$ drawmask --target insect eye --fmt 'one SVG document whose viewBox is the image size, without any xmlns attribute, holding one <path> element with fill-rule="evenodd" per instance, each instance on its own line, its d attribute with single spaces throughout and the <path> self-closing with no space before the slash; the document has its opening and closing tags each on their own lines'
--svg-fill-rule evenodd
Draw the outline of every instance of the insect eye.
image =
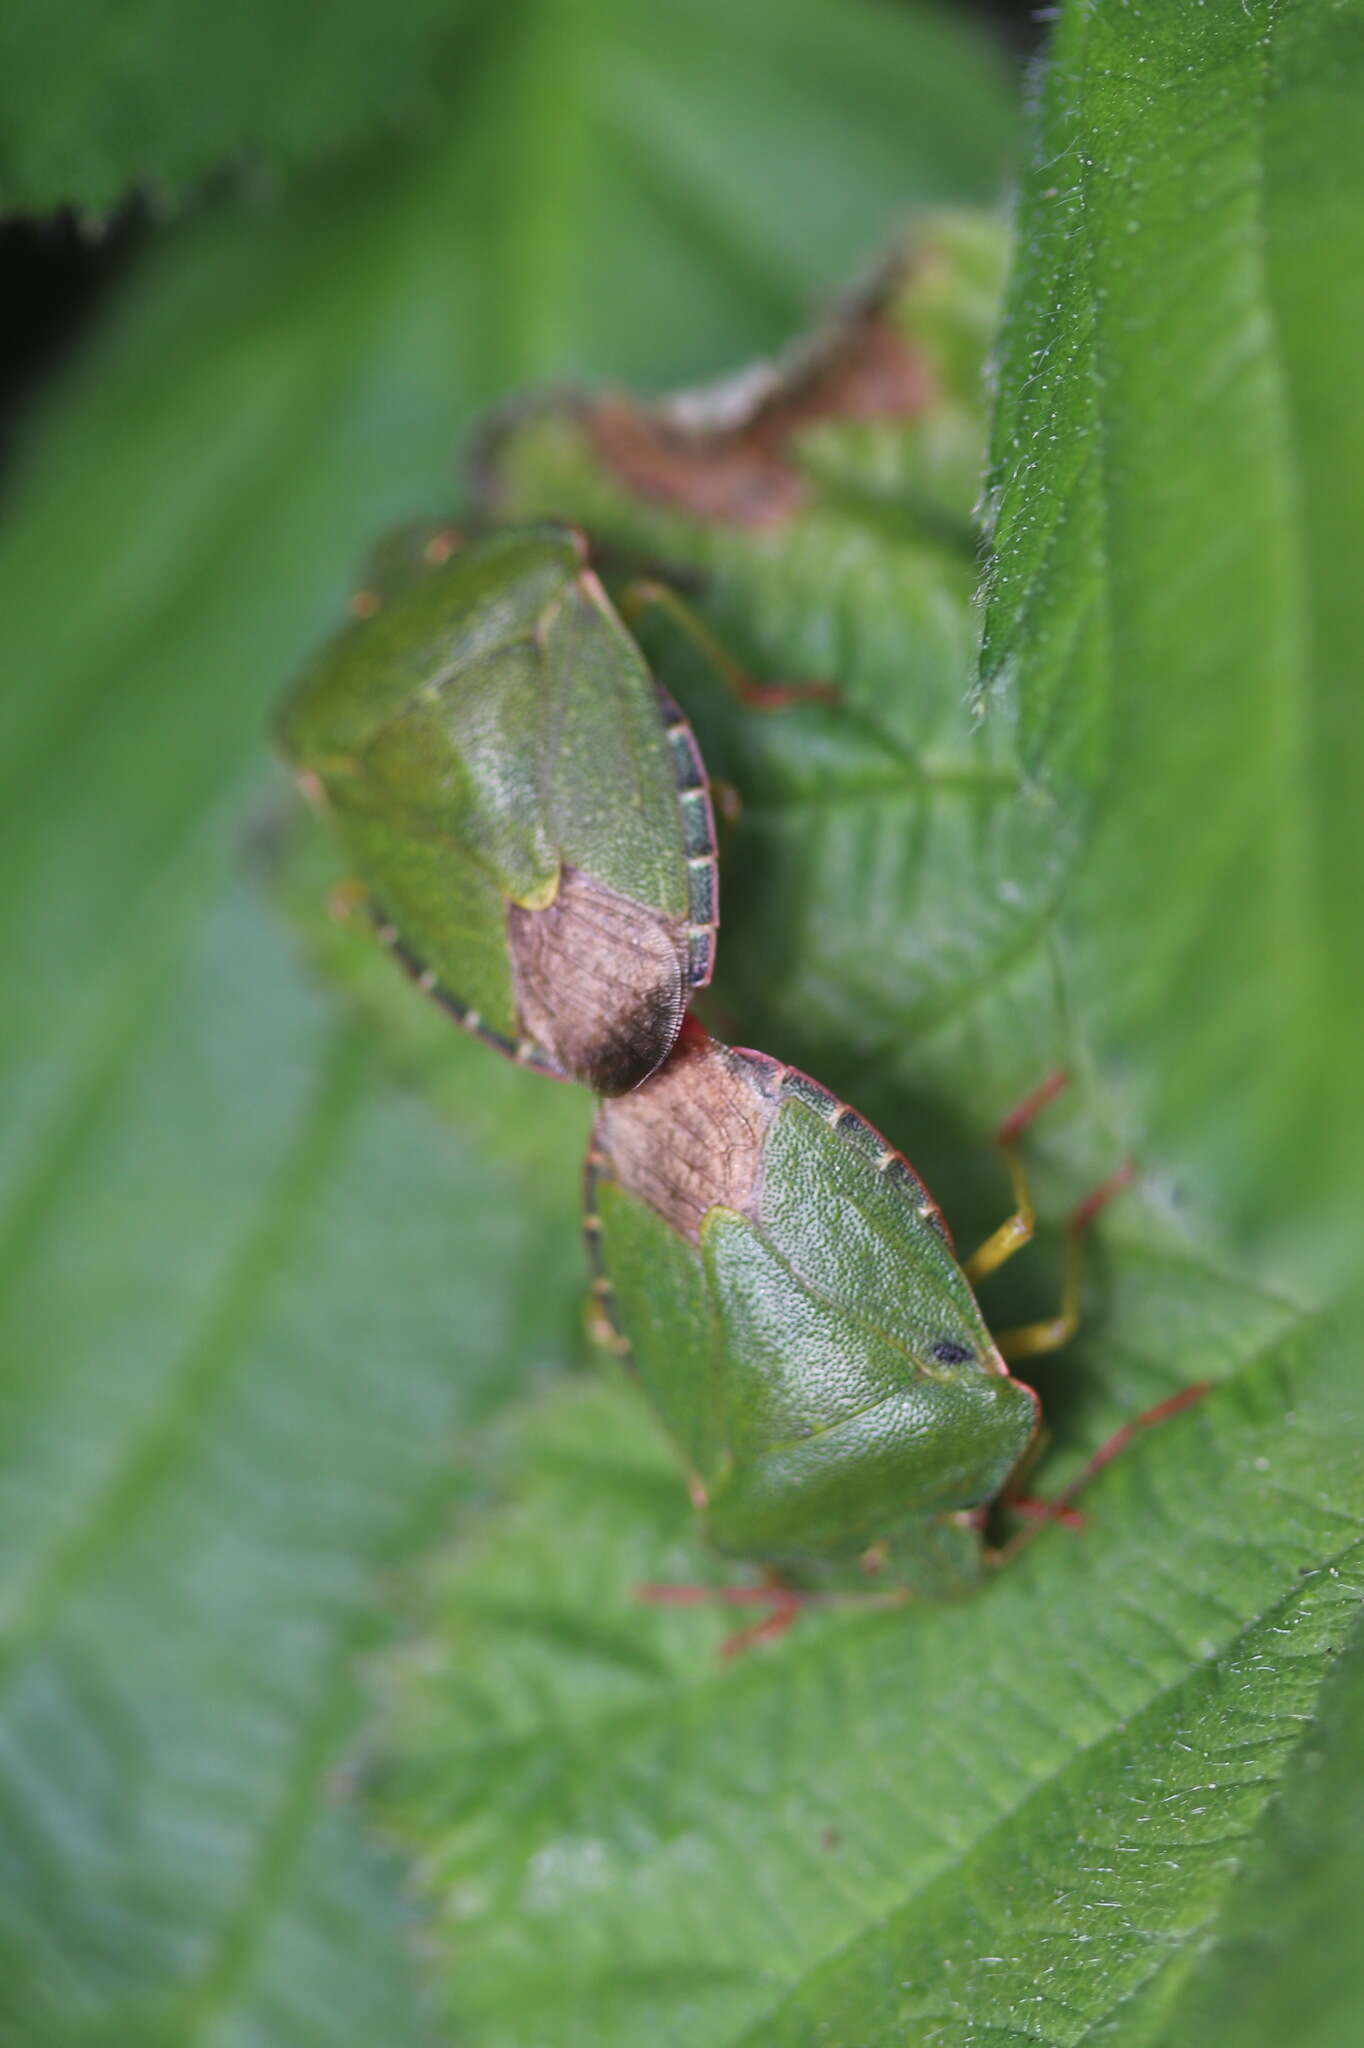
<svg viewBox="0 0 1364 2048">
<path fill-rule="evenodd" d="M 947 1365 L 963 1364 L 969 1361 L 973 1356 L 971 1349 L 953 1340 L 940 1340 L 931 1346 L 931 1356 L 937 1361 Z"/>
</svg>

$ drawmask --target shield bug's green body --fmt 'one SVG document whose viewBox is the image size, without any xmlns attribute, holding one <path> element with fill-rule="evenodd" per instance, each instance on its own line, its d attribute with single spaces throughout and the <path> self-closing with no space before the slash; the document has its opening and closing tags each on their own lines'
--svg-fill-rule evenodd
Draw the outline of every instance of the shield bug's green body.
<svg viewBox="0 0 1364 2048">
<path fill-rule="evenodd" d="M 717 913 L 715 825 L 704 770 L 689 725 L 657 682 L 589 567 L 580 535 L 550 523 L 498 531 L 465 546 L 439 528 L 395 537 L 376 558 L 351 620 L 294 688 L 278 725 L 281 744 L 307 794 L 331 813 L 382 937 L 411 975 L 463 1024 L 524 1064 L 612 1095 L 634 1087 L 667 1058 L 692 995 L 712 974 Z"/>
<path fill-rule="evenodd" d="M 1019 1466 L 1038 1428 L 1037 1396 L 1011 1375 L 982 1315 L 937 1206 L 910 1167 L 862 1118 L 804 1075 L 763 1055 L 720 1046 L 691 1022 L 667 1067 L 631 1097 L 601 1105 L 587 1164 L 587 1236 L 599 1301 L 686 1464 L 708 1539 L 722 1552 L 795 1572 L 866 1559 L 993 1500 Z"/>
<path fill-rule="evenodd" d="M 1058 1349 L 1077 1328 L 1082 1237 L 1100 1208 L 1130 1177 L 1125 1165 L 1080 1203 L 1067 1222 L 1065 1283 L 1059 1314 L 992 1336 L 973 1287 L 1031 1239 L 1034 1215 L 1017 1146 L 1025 1128 L 1065 1083 L 1053 1073 L 998 1129 L 1017 1207 L 967 1261 L 959 1261 L 940 1211 L 911 1166 L 862 1117 L 804 1074 L 763 1054 L 719 1045 L 690 1017 L 666 1066 L 630 1096 L 600 1104 L 586 1166 L 586 1237 L 598 1309 L 681 1454 L 705 1533 L 716 1550 L 769 1568 L 765 1586 L 642 1588 L 645 1597 L 674 1604 L 700 1599 L 771 1604 L 770 1619 L 729 1639 L 728 1650 L 780 1633 L 813 1591 L 841 1594 L 879 1574 L 892 1599 L 966 1591 L 992 1557 L 983 1540 L 987 1509 L 999 1499 L 1034 1519 L 1076 1521 L 1074 1494 L 1144 1426 L 1176 1413 L 1205 1390 L 1197 1383 L 1136 1418 L 1098 1450 L 1073 1485 L 1049 1502 L 1032 1501 L 1018 1489 L 1040 1439 L 1040 1402 L 1005 1362 Z"/>
</svg>

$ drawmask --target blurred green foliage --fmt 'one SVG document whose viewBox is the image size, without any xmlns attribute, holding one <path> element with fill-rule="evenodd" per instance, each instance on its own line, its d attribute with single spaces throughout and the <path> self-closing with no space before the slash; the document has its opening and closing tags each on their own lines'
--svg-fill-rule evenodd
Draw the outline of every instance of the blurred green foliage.
<svg viewBox="0 0 1364 2048">
<path fill-rule="evenodd" d="M 839 674 L 845 705 L 758 723 L 735 716 L 665 635 L 649 645 L 746 804 L 728 870 L 720 997 L 742 1038 L 807 1064 L 908 1145 L 967 1241 L 1000 1207 L 989 1123 L 1058 1054 L 1077 1085 L 1036 1146 L 1048 1215 L 1127 1149 L 1142 1182 L 1106 1222 L 1085 1340 L 1042 1383 L 1061 1477 L 1124 1415 L 1197 1373 L 1218 1390 L 1106 1476 L 1083 1539 L 1052 1531 L 981 1603 L 909 1616 L 821 1616 L 772 1655 L 720 1672 L 713 1614 L 641 1614 L 631 1583 L 700 1570 L 683 1496 L 629 1390 L 582 1379 L 576 1175 L 587 1105 L 456 1038 L 347 933 L 305 920 L 331 869 L 314 836 L 280 872 L 294 811 L 262 736 L 282 682 L 341 604 L 349 566 L 384 523 L 451 502 L 454 450 L 479 408 L 529 379 L 667 385 L 774 348 L 926 202 L 990 202 L 1010 161 L 1019 88 L 966 16 L 834 0 L 360 7 L 191 9 L 163 4 L 10 14 L 0 61 L 0 183 L 10 202 L 104 211 L 133 186 L 178 208 L 35 416 L 10 481 L 0 542 L 3 1036 L 0 1040 L 0 2039 L 30 2048 L 620 2041 L 857 2043 L 1005 2039 L 1338 2044 L 1351 2037 L 1356 1674 L 1361 1465 L 1355 1327 L 1313 1315 L 1351 1232 L 1353 950 L 1361 405 L 1348 354 L 1364 233 L 1359 19 L 1325 0 L 1064 10 L 1024 169 L 1017 263 L 1000 349 L 985 666 L 976 674 L 970 564 L 923 529 L 921 496 L 871 435 L 852 449 L 887 491 L 837 494 L 838 441 L 802 449 L 825 497 L 797 529 L 755 540 L 631 504 L 576 450 L 528 438 L 507 456 L 520 506 L 551 499 L 707 570 L 706 604 L 758 669 Z M 1048 1300 L 1047 1245 L 988 1302 L 1011 1317 Z M 384 1697 L 382 1767 L 355 1768 L 376 1687 Z M 361 1667 L 415 1608 L 412 1646 Z"/>
<path fill-rule="evenodd" d="M 265 720 L 285 678 L 343 602 L 350 565 L 386 521 L 448 499 L 457 445 L 476 409 L 525 377 L 591 373 L 651 381 L 708 373 L 781 340 L 921 199 L 994 192 L 1015 126 L 1003 68 L 989 47 L 941 16 L 866 7 L 689 5 L 470 9 L 452 25 L 466 48 L 386 146 L 358 9 L 309 60 L 305 9 L 105 11 L 103 35 L 26 10 L 6 16 L 4 150 L 11 193 L 103 210 L 126 185 L 181 192 L 183 205 L 36 413 L 9 481 L 0 568 L 8 679 L 0 707 L 6 1028 L 0 1045 L 5 1367 L 0 1404 L 0 2034 L 22 2044 L 403 2042 L 418 2038 L 421 2000 L 396 1871 L 377 1860 L 341 1787 L 360 1719 L 356 1655 L 387 1627 L 387 1568 L 427 1542 L 478 1473 L 468 1434 L 496 1407 L 580 1348 L 576 1157 L 585 1106 L 442 1037 L 457 1123 L 388 1081 L 371 1032 L 315 983 L 275 905 L 271 876 L 289 792 L 265 754 Z M 279 169 L 302 133 L 336 143 L 329 162 L 265 181 L 236 169 L 195 191 L 228 146 Z M 410 48 L 435 11 L 387 9 L 382 38 Z M 327 105 L 339 50 L 348 104 Z"/>
</svg>

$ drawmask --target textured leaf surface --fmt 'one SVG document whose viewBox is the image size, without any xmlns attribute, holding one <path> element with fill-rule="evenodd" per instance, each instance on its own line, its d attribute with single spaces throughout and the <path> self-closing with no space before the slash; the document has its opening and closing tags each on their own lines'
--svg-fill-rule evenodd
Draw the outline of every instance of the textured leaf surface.
<svg viewBox="0 0 1364 2048">
<path fill-rule="evenodd" d="M 996 505 L 984 687 L 1018 690 L 1025 761 L 1089 821 L 1065 952 L 1069 1002 L 1088 1021 L 1097 1054 L 1129 1076 L 1132 1110 L 1177 1153 L 1188 1194 L 1268 1252 L 1294 1235 L 1291 1202 L 1312 1197 L 1335 1144 L 1358 1133 L 1359 1096 L 1339 1034 L 1356 971 L 1339 944 L 1358 867 L 1358 809 L 1350 783 L 1360 744 L 1360 694 L 1351 681 L 1362 625 L 1356 557 L 1364 428 L 1350 337 L 1362 310 L 1356 252 L 1364 241 L 1364 139 L 1349 113 L 1364 74 L 1364 21 L 1334 0 L 1287 7 L 1267 1 L 1168 11 L 1158 5 L 1067 10 L 1060 30 L 1041 141 L 1019 224 L 1029 255 L 1017 274 L 996 430 Z M 1171 989 L 1199 990 L 1217 1027 L 1192 1034 L 1169 1028 Z"/>
<path fill-rule="evenodd" d="M 441 1028 L 342 931 L 322 936 L 376 992 L 360 1016 L 312 980 L 271 886 L 291 795 L 265 765 L 264 721 L 291 668 L 339 609 L 351 564 L 385 522 L 445 503 L 458 430 L 509 379 L 594 365 L 617 376 L 694 375 L 769 344 L 918 191 L 991 189 L 1008 117 L 990 84 L 952 31 L 858 9 L 798 9 L 770 70 L 719 63 L 702 10 L 654 9 L 623 38 L 546 13 L 495 43 L 438 122 L 440 146 L 244 215 L 224 207 L 164 238 L 35 425 L 11 492 L 0 567 L 6 682 L 0 706 L 0 962 L 7 1016 L 0 1056 L 4 1293 L 0 1452 L 0 2038 L 17 2043 L 393 2044 L 418 2038 L 418 2003 L 393 1873 L 365 1848 L 340 1773 L 356 1732 L 355 1656 L 385 1628 L 386 1571 L 468 1487 L 465 1434 L 497 1404 L 577 1351 L 581 1287 L 575 1206 L 587 1102 L 515 1072 Z M 36 194 L 96 200 L 131 173 L 188 174 L 222 146 L 210 106 L 181 80 L 187 150 L 68 176 L 33 159 Z M 449 1118 L 390 1086 L 375 1053 L 377 1008 L 395 1008 L 404 1065 L 430 1077 Z M 835 164 L 806 156 L 810 121 L 860 138 Z M 683 145 L 709 124 L 726 140 L 693 161 Z M 895 141 L 916 104 L 925 155 Z M 756 8 L 734 18 L 733 37 L 763 34 Z M 33 88 L 32 120 L 63 109 Z M 799 234 L 785 207 L 814 193 Z M 245 14 L 214 35 L 254 34 Z"/>
<path fill-rule="evenodd" d="M 638 1611 L 633 1583 L 726 1576 L 695 1548 L 682 1489 L 627 1389 L 559 1396 L 504 1447 L 504 1508 L 468 1531 L 418 1593 L 419 1643 L 392 1672 L 390 1775 L 380 1798 L 395 1838 L 417 1856 L 450 2028 L 479 2040 L 857 2045 L 1114 2041 L 1131 2048 L 1239 2038 L 1336 2043 L 1352 2008 L 1333 1955 L 1357 1949 L 1357 1906 L 1341 1905 L 1324 1939 L 1295 1901 L 1295 1869 L 1316 1854 L 1349 1885 L 1349 1794 L 1337 1837 L 1312 1781 L 1350 1782 L 1353 1676 L 1363 1501 L 1357 1324 L 1308 1314 L 1349 1250 L 1340 1160 L 1360 1139 L 1347 1006 L 1359 699 L 1349 680 L 1363 622 L 1353 573 L 1362 413 L 1335 307 L 1357 290 L 1364 175 L 1345 111 L 1364 80 L 1357 16 L 1326 1 L 1286 8 L 1069 8 L 1041 107 L 1001 357 L 986 644 L 974 718 L 970 570 L 930 527 L 902 445 L 827 424 L 801 450 L 815 498 L 778 529 L 737 531 L 634 496 L 574 429 L 532 421 L 501 451 L 508 504 L 563 509 L 704 578 L 702 604 L 760 675 L 837 676 L 840 704 L 744 718 L 664 632 L 649 645 L 744 809 L 729 855 L 715 1029 L 809 1067 L 907 1147 L 968 1246 L 1003 1206 L 989 1124 L 1058 1060 L 1076 1083 L 1032 1143 L 1050 1216 L 1128 1153 L 1138 1186 L 1105 1216 L 1082 1339 L 1037 1377 L 1055 1434 L 1038 1486 L 1056 1484 L 1121 1420 L 1195 1377 L 1216 1383 L 1203 1405 L 1140 1441 L 1091 1491 L 1086 1532 L 1050 1531 L 974 1605 L 902 1615 L 821 1614 L 764 1656 L 717 1668 L 723 1614 Z M 1054 1267 L 1044 1247 L 986 1291 L 1002 1322 L 1047 1307 Z M 1231 2000 L 1240 1968 L 1274 1992 Z"/>
<path fill-rule="evenodd" d="M 1188 1965 L 1215 1932 L 1242 1858 L 1255 1853 L 1272 1787 L 1313 1721 L 1320 1678 L 1358 1611 L 1363 1471 L 1351 1364 L 1323 1373 L 1317 1344 L 1269 1342 L 1205 1408 L 1150 1438 L 1093 1493 L 1087 1532 L 1050 1534 L 976 1602 L 907 1613 L 807 1617 L 782 1649 L 724 1667 L 713 1659 L 724 1616 L 642 1609 L 630 1597 L 638 1580 L 721 1575 L 696 1553 L 687 1501 L 631 1387 L 557 1395 L 529 1418 L 511 1459 L 508 1506 L 475 1529 L 426 1589 L 437 1626 L 393 1672 L 405 1767 L 385 1796 L 403 1839 L 423 1844 L 422 1886 L 438 1903 L 452 2031 L 480 2041 L 895 2043 L 916 2039 L 1081 2042 L 1102 2024 L 1124 2042 L 1127 2007 L 1164 2021 Z M 1129 2038 L 1174 2043 L 1192 2037 L 1158 2024 Z"/>
<path fill-rule="evenodd" d="M 1358 1946 L 1364 1831 L 1360 1746 L 1364 1722 L 1364 1653 L 1359 1618 L 1322 1688 L 1314 1719 L 1284 1775 L 1281 1795 L 1228 1899 L 1217 1943 L 1200 1959 L 1167 2016 L 1166 2028 L 1215 2045 L 1266 2048 L 1301 2038 L 1320 2048 L 1345 2048 L 1357 2035 L 1359 2018 Z"/>
</svg>

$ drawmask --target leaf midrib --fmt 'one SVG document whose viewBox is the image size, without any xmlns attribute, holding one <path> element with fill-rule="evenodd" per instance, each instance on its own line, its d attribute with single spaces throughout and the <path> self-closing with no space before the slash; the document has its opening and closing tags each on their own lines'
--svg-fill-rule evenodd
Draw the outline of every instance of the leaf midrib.
<svg viewBox="0 0 1364 2048">
<path fill-rule="evenodd" d="M 150 1419 L 76 1520 L 54 1541 L 47 1558 L 34 1573 L 0 1640 L 0 1693 L 10 1684 L 25 1658 L 86 1572 L 103 1557 L 111 1530 L 125 1536 L 179 1442 L 188 1423 L 229 1372 L 261 1309 L 268 1281 L 283 1266 L 312 1214 L 312 1198 L 322 1185 L 370 1067 L 371 1053 L 359 1024 L 337 1026 L 319 1063 L 320 1077 L 284 1157 L 268 1181 L 253 1220 L 174 1365 L 168 1370 Z"/>
<path fill-rule="evenodd" d="M 796 1979 L 782 1996 L 745 2024 L 744 2033 L 734 2036 L 729 2048 L 765 2048 L 765 2029 L 807 1980 L 833 1967 L 928 1892 L 941 1887 L 961 1860 L 980 1857 L 989 1843 L 1013 1828 L 1030 1807 L 1044 1803 L 1060 1780 L 1082 1760 L 1097 1755 L 1162 1706 L 1195 1676 L 1200 1664 L 1191 1660 L 1177 1676 L 1154 1690 L 1137 1709 L 1115 1718 L 1102 1734 L 1076 1745 L 1056 1766 L 1033 1781 L 1015 1804 L 996 1815 L 967 1847 L 959 1848 L 950 1863 L 905 1893 L 895 1905 L 869 1917 L 863 1927 L 820 1957 L 804 1979 Z M 1218 1662 L 1234 1656 L 1236 1647 L 1302 1598 L 1302 1582 L 1288 1587 L 1256 1615 L 1243 1621 L 1233 1636 L 1217 1648 Z M 1117 2003 L 1065 2048 L 1080 2048 L 1106 2026 L 1117 2004 L 1125 2003 L 1171 1962 L 1190 1961 L 1195 1936 L 1179 1941 L 1170 1953 L 1157 1957 L 1152 1969 Z M 1364 1556 L 1364 1541 L 1355 1522 L 1356 1534 L 1322 1559 L 1316 1570 L 1336 1570 L 1352 1555 Z M 1047 2048 L 1064 2048 L 1055 2036 L 1020 2032 L 1020 2039 L 1035 2040 Z M 1283 1767 L 1309 1734 L 1314 1723 L 1309 1721 L 1284 1757 Z M 1271 1798 L 1283 1771 L 1262 1780 Z M 1324 1661 L 1317 1675 L 1317 1697 L 1331 1666 Z M 1222 1889 L 1222 1898 L 1238 1873 L 1229 1867 Z M 1216 1914 L 1214 1905 L 1202 1925 Z M 1244 1842 L 1245 1834 L 1226 1839 Z"/>
<path fill-rule="evenodd" d="M 1102 1703 L 1107 1725 L 1086 1741 L 1071 1745 L 1053 1766 L 1031 1779 L 1017 1800 L 992 1814 L 968 1842 L 943 1842 L 938 1863 L 882 1910 L 865 1916 L 850 1934 L 821 1954 L 808 1970 L 790 1978 L 768 2005 L 742 2020 L 742 2033 L 724 2036 L 734 2048 L 756 2048 L 768 2038 L 765 2029 L 810 1978 L 831 1968 L 931 1890 L 951 1881 L 953 1871 L 964 1859 L 982 1857 L 991 1841 L 1006 1834 L 1033 1803 L 1044 1803 L 1067 1773 L 1123 1736 L 1135 1721 L 1155 1713 L 1197 1674 L 1204 1660 L 1186 1655 L 1184 1664 L 1165 1681 L 1153 1684 L 1138 1706 Z M 1302 1597 L 1300 1576 L 1249 1615 L 1238 1616 L 1233 1632 L 1217 1645 L 1216 1662 L 1236 1657 L 1237 1646 Z M 660 1701 L 655 1697 L 572 1724 L 571 1734 L 580 1742 L 585 1730 L 597 1737 L 634 1726 L 657 1724 Z M 471 1777 L 481 1774 L 486 1759 L 542 1750 L 547 1735 L 544 1725 L 512 1744 L 481 1748 L 465 1759 Z M 1357 1518 L 1344 1518 L 1349 1532 L 1338 1545 L 1323 1553 L 1312 1567 L 1313 1576 L 1336 1571 L 1344 1560 L 1364 1551 Z M 731 1671 L 672 1690 L 667 1703 L 670 1711 L 722 1688 L 733 1705 L 735 1676 Z M 808 1647 L 790 1645 L 782 1660 L 788 1674 L 791 1658 L 819 1662 L 827 1653 L 827 1643 L 812 1640 Z M 783 1670 L 754 1670 L 748 1687 L 783 1683 Z M 1274 1356 L 1284 1340 L 1280 1336 L 1245 1365 L 1243 1373 Z M 1196 1937 L 1185 1937 L 1172 1957 L 1157 1957 L 1155 1969 L 1190 1952 Z M 1313 1723 L 1307 1722 L 1297 1741 L 1305 1740 Z M 1324 1664 L 1317 1677 L 1317 1691 L 1328 1668 Z M 884 1617 L 868 1618 L 869 1627 L 884 1622 Z M 1279 1774 L 1263 1781 L 1273 1789 Z M 1089 2028 L 1079 2042 L 1095 2037 Z M 1040 2035 L 1035 2038 L 1051 2043 L 1053 2037 Z"/>
<path fill-rule="evenodd" d="M 1279 873 L 1279 944 L 1282 958 L 1306 966 L 1314 985 L 1310 1008 L 1317 1015 L 1324 1000 L 1324 938 L 1314 878 L 1320 867 L 1319 835 L 1313 826 L 1318 810 L 1311 791 L 1310 694 L 1315 636 L 1308 595 L 1310 580 L 1304 551 L 1306 494 L 1300 437 L 1294 418 L 1284 360 L 1282 325 L 1272 286 L 1268 217 L 1268 115 L 1281 11 L 1280 0 L 1268 0 L 1267 28 L 1259 46 L 1263 61 L 1258 101 L 1259 147 L 1255 155 L 1256 237 L 1266 335 L 1265 363 L 1273 397 L 1273 439 L 1280 496 L 1286 501 L 1289 515 L 1278 523 L 1284 539 L 1280 557 L 1287 630 L 1295 659 L 1271 666 L 1267 678 L 1268 720 L 1276 734 L 1274 787 L 1278 800 L 1276 834 L 1285 871 Z M 1282 687 L 1274 688 L 1278 668 L 1282 667 Z"/>
</svg>

